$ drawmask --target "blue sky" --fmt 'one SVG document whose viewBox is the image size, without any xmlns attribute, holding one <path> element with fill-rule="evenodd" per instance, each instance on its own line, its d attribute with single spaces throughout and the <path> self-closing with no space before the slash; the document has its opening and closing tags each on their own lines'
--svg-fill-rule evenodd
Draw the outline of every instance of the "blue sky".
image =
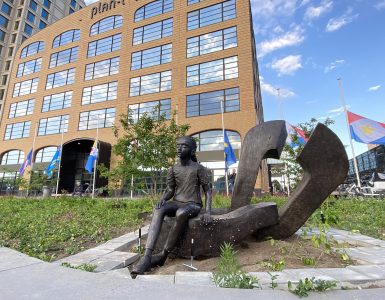
<svg viewBox="0 0 385 300">
<path fill-rule="evenodd" d="M 264 109 L 265 120 L 279 119 L 279 110 L 277 92 L 278 87 L 282 96 L 282 113 L 285 119 L 293 125 L 308 121 L 312 116 L 322 121 L 328 116 L 336 122 L 330 127 L 341 139 L 346 146 L 350 144 L 345 119 L 340 99 L 337 78 L 341 78 L 346 102 L 352 112 L 380 122 L 385 122 L 385 58 L 385 40 L 383 32 L 385 25 L 385 0 L 251 0 L 252 5 Z M 356 155 L 367 150 L 367 145 L 353 142 Z M 351 158 L 350 145 L 346 150 Z"/>
<path fill-rule="evenodd" d="M 284 119 L 294 125 L 307 121 L 314 116 L 321 122 L 329 116 L 336 122 L 330 127 L 341 139 L 350 158 L 351 153 L 346 123 L 340 100 L 337 78 L 341 78 L 346 102 L 352 112 L 385 123 L 385 40 L 383 31 L 385 30 L 385 0 L 250 0 L 252 6 L 264 110 L 264 116 L 266 121 L 280 118 L 277 93 L 279 87 L 282 98 L 282 112 Z M 366 151 L 367 145 L 353 142 L 356 155 Z M 89 4 L 95 0 L 85 0 Z"/>
</svg>

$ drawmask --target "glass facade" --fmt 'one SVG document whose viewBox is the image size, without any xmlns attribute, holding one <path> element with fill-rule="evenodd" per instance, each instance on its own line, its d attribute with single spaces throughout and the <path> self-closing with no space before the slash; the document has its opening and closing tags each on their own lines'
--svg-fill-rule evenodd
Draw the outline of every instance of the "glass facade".
<svg viewBox="0 0 385 300">
<path fill-rule="evenodd" d="M 197 146 L 197 151 L 223 151 L 223 130 L 213 130 L 209 131 L 205 131 L 191 136 L 198 139 Z M 237 132 L 226 130 L 227 135 L 229 139 L 231 145 L 233 149 L 240 149 L 241 145 L 241 141 L 240 136 Z"/>
<path fill-rule="evenodd" d="M 171 62 L 172 58 L 172 44 L 164 45 L 144 50 L 132 53 L 131 62 L 131 70 L 136 70 L 157 65 L 159 65 Z"/>
<path fill-rule="evenodd" d="M 80 30 L 78 29 L 74 29 L 65 32 L 61 34 L 56 37 L 55 38 L 53 42 L 53 48 L 54 48 L 68 44 L 80 40 Z"/>
<path fill-rule="evenodd" d="M 27 57 L 38 53 L 44 50 L 45 45 L 43 41 L 39 41 L 30 44 L 22 49 L 21 54 L 21 58 Z"/>
<path fill-rule="evenodd" d="M 46 147 L 41 149 L 37 151 L 35 159 L 35 163 L 51 162 L 53 157 L 56 152 L 58 148 L 59 147 L 53 146 L 49 147 Z"/>
<path fill-rule="evenodd" d="M 188 87 L 200 85 L 213 82 L 238 78 L 238 56 L 233 56 L 235 57 L 231 57 L 208 62 L 190 66 L 187 67 L 187 85 Z"/>
<path fill-rule="evenodd" d="M 9 140 L 18 139 L 22 138 L 29 137 L 29 134 L 31 122 L 27 121 L 28 122 L 22 122 L 10 124 L 7 124 L 6 127 L 5 133 L 4 140 Z"/>
<path fill-rule="evenodd" d="M 173 32 L 173 20 L 172 18 L 164 20 L 141 27 L 137 28 L 134 29 L 133 34 L 133 45 L 136 45 L 144 43 L 155 40 L 161 39 L 170 36 L 172 36 Z"/>
<path fill-rule="evenodd" d="M 84 88 L 83 90 L 82 101 L 82 105 L 92 104 L 95 103 L 113 100 L 117 99 L 117 91 L 118 83 L 116 82 L 109 82 L 111 83 L 107 83 Z"/>
<path fill-rule="evenodd" d="M 20 77 L 35 73 L 40 71 L 41 69 L 41 67 L 42 59 L 40 58 L 33 60 L 19 64 L 18 66 L 17 77 Z"/>
<path fill-rule="evenodd" d="M 29 80 L 28 80 L 16 83 L 15 82 L 13 93 L 13 97 L 16 97 L 25 95 L 33 93 L 35 93 L 37 90 L 39 79 L 40 78 L 34 78 Z"/>
<path fill-rule="evenodd" d="M 41 136 L 47 135 L 56 134 L 68 131 L 68 127 L 69 115 L 60 115 L 62 116 L 57 116 L 48 118 L 40 119 L 39 124 L 38 131 L 38 135 Z"/>
<path fill-rule="evenodd" d="M 67 85 L 73 84 L 75 79 L 75 68 L 74 68 L 66 70 L 50 74 L 47 76 L 46 89 L 51 89 Z"/>
<path fill-rule="evenodd" d="M 165 71 L 163 72 L 146 75 L 139 77 L 131 78 L 130 83 L 130 96 L 136 96 L 167 91 L 171 90 L 172 86 L 172 76 L 171 71 Z"/>
<path fill-rule="evenodd" d="M 119 65 L 120 57 L 117 57 L 109 59 L 89 64 L 86 65 L 85 74 L 85 80 L 90 80 L 103 77 L 108 76 L 114 75 L 119 73 Z"/>
<path fill-rule="evenodd" d="M 49 66 L 49 68 L 52 68 L 70 63 L 77 61 L 78 57 L 78 47 L 75 47 L 68 49 L 51 54 Z"/>
<path fill-rule="evenodd" d="M 367 176 L 371 176 L 373 172 L 385 173 L 385 145 L 380 145 L 372 149 L 357 156 L 356 157 L 358 169 L 361 177 Z M 355 179 L 355 172 L 352 158 L 349 161 L 349 166 L 348 177 Z"/>
<path fill-rule="evenodd" d="M 230 89 L 221 90 L 191 95 L 186 96 L 186 116 L 189 117 L 201 116 L 215 114 L 220 114 L 223 106 L 224 112 L 228 112 L 239 111 L 240 107 L 239 88 L 232 88 Z"/>
<path fill-rule="evenodd" d="M 71 91 L 66 91 L 68 92 L 59 93 L 45 96 L 43 100 L 42 111 L 43 112 L 51 111 L 54 110 L 58 110 L 67 108 L 71 106 L 73 92 Z"/>
<path fill-rule="evenodd" d="M 8 118 L 14 118 L 33 114 L 35 99 L 29 99 L 31 100 L 27 100 L 14 103 L 11 104 Z"/>
<path fill-rule="evenodd" d="M 90 36 L 96 35 L 107 31 L 119 28 L 121 28 L 123 23 L 123 19 L 121 15 L 115 15 L 103 19 L 97 22 L 93 25 L 91 27 L 90 32 Z"/>
<path fill-rule="evenodd" d="M 141 7 L 135 12 L 135 16 L 134 18 L 135 22 L 137 22 L 143 20 L 162 14 L 172 11 L 173 11 L 173 8 L 174 0 L 158 0 L 151 2 Z"/>
<path fill-rule="evenodd" d="M 12 150 L 3 154 L 2 158 L 1 159 L 1 165 L 10 165 L 19 164 L 23 163 L 24 159 L 24 152 L 20 150 Z"/>
<path fill-rule="evenodd" d="M 170 119 L 171 117 L 171 99 L 165 99 L 161 100 L 153 101 L 141 103 L 129 105 L 129 115 L 133 118 L 134 122 L 137 122 L 142 115 L 146 114 L 150 116 L 155 119 L 159 119 L 159 116 L 164 115 L 166 119 Z"/>
<path fill-rule="evenodd" d="M 80 113 L 79 125 L 78 130 L 86 130 L 100 128 L 112 127 L 114 123 L 115 115 L 115 108 L 105 108 L 107 109 L 103 109 L 83 112 Z"/>
<path fill-rule="evenodd" d="M 97 40 L 89 43 L 88 48 L 87 57 L 91 57 L 103 54 L 112 52 L 120 49 L 121 45 L 121 34 L 117 34 L 112 36 Z"/>
</svg>

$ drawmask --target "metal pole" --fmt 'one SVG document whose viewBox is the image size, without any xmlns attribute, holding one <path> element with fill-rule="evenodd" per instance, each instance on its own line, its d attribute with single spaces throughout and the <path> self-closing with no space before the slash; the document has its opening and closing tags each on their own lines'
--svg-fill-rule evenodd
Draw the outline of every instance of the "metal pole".
<svg viewBox="0 0 385 300">
<path fill-rule="evenodd" d="M 223 140 L 223 144 L 225 140 L 225 134 L 224 117 L 224 108 L 223 101 L 224 101 L 223 99 L 220 101 L 221 105 L 221 116 L 222 122 Z M 227 170 L 226 159 L 226 155 L 224 151 L 225 168 L 225 177 L 226 193 L 227 197 L 229 195 L 228 178 Z"/>
<path fill-rule="evenodd" d="M 92 200 L 93 198 L 94 200 L 95 191 L 95 187 L 96 175 L 97 171 L 96 168 L 99 155 L 99 151 L 97 150 L 97 156 L 94 162 L 93 179 Z M 97 149 L 99 149 L 98 145 L 99 143 L 98 139 L 99 137 L 99 116 L 101 115 L 98 115 L 97 118 L 97 130 L 96 141 L 95 145 Z"/>
<path fill-rule="evenodd" d="M 347 127 L 349 135 L 350 144 L 352 152 L 353 159 L 353 163 L 355 170 L 357 182 L 358 187 L 361 188 L 361 184 L 358 169 L 357 162 L 355 154 L 352 140 L 349 123 L 348 119 L 348 115 L 345 101 L 343 91 L 342 85 L 341 78 L 337 78 L 339 87 L 340 97 L 345 114 Z"/>
<path fill-rule="evenodd" d="M 278 109 L 279 119 L 284 120 L 283 112 L 282 107 L 282 100 L 280 92 L 280 88 L 275 89 L 277 90 L 278 102 Z"/>
<path fill-rule="evenodd" d="M 58 193 L 60 177 L 61 165 L 62 156 L 63 146 L 64 130 L 63 128 L 60 128 L 61 132 L 61 136 L 60 153 L 59 159 L 58 172 L 56 186 L 56 196 Z"/>
<path fill-rule="evenodd" d="M 134 177 L 132 173 L 131 180 L 131 186 L 130 197 L 132 200 L 133 196 L 133 187 Z"/>
<path fill-rule="evenodd" d="M 38 122 L 36 122 L 35 133 L 33 140 L 32 150 L 31 159 L 31 170 L 30 174 L 31 172 L 29 179 L 29 183 L 31 183 L 32 179 L 33 171 L 34 159 L 33 159 L 34 157 L 33 156 L 34 152 L 35 144 L 38 128 Z M 29 187 L 27 187 L 27 196 L 28 198 L 29 188 Z"/>
</svg>

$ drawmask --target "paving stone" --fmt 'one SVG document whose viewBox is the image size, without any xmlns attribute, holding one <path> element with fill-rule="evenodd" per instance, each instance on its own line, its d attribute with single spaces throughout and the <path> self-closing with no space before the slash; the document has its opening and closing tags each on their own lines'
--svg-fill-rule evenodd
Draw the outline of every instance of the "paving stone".
<svg viewBox="0 0 385 300">
<path fill-rule="evenodd" d="M 192 271 L 194 272 L 176 272 L 175 275 L 175 284 L 195 285 L 200 286 L 215 286 L 215 285 L 212 279 L 212 273 L 210 272 L 198 272 Z"/>
<path fill-rule="evenodd" d="M 142 281 L 154 283 L 170 284 L 174 284 L 175 276 L 173 275 L 138 275 L 135 280 L 136 281 Z"/>
<path fill-rule="evenodd" d="M 14 250 L 8 248 L 2 247 L 0 247 L 0 272 L 3 271 L 27 266 L 35 264 L 39 264 L 43 262 L 42 261 L 36 258 L 31 257 Z"/>
<path fill-rule="evenodd" d="M 372 278 L 380 280 L 385 280 L 385 265 L 366 265 L 362 266 L 349 266 L 346 268 L 365 275 Z"/>
<path fill-rule="evenodd" d="M 266 272 L 249 272 L 249 274 L 254 276 L 258 279 L 260 284 L 263 285 L 270 285 L 271 283 L 271 276 Z M 275 275 L 279 276 L 273 281 L 276 282 L 278 284 L 286 284 L 286 286 L 289 279 L 290 281 L 288 274 L 284 274 L 283 272 L 271 272 L 269 273 L 273 276 Z"/>
<path fill-rule="evenodd" d="M 102 272 L 119 269 L 124 267 L 124 262 L 120 261 L 108 260 L 109 261 L 100 260 L 99 260 L 92 262 L 98 267 L 93 271 L 97 273 Z"/>
<path fill-rule="evenodd" d="M 139 257 L 139 255 L 135 253 L 131 253 L 114 251 L 106 255 L 100 257 L 92 261 L 91 260 L 91 264 L 95 264 L 99 267 L 96 270 L 96 272 L 101 272 L 109 270 L 112 270 L 125 267 L 131 264 L 136 261 Z"/>
<path fill-rule="evenodd" d="M 127 269 L 129 268 L 123 268 L 119 269 L 107 271 L 100 272 L 100 274 L 104 274 L 103 275 L 116 277 L 129 279 L 132 280 L 132 278 L 129 270 Z"/>
<path fill-rule="evenodd" d="M 299 282 L 299 280 L 307 278 L 310 279 L 315 276 L 315 279 L 319 279 L 331 281 L 335 281 L 336 280 L 332 277 L 327 275 L 321 272 L 322 269 L 316 269 L 312 268 L 306 269 L 287 269 L 282 272 L 284 274 L 288 277 L 288 281 L 295 282 L 295 283 Z"/>
<path fill-rule="evenodd" d="M 317 270 L 321 273 L 332 278 L 337 281 L 344 282 L 352 282 L 350 283 L 365 282 L 370 281 L 373 279 L 367 275 L 353 271 L 353 270 L 345 268 L 322 268 Z"/>
<path fill-rule="evenodd" d="M 384 251 L 375 251 L 372 253 L 368 253 L 358 249 L 352 248 L 347 248 L 346 251 L 350 258 L 357 260 L 366 262 L 370 264 L 385 264 L 385 260 Z"/>
</svg>

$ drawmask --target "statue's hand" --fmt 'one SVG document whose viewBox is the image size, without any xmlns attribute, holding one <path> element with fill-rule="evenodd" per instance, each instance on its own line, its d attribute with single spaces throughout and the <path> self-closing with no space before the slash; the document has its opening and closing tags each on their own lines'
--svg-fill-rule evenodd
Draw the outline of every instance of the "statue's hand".
<svg viewBox="0 0 385 300">
<path fill-rule="evenodd" d="M 212 223 L 213 222 L 213 218 L 210 214 L 206 213 L 201 216 L 201 221 L 203 224 L 204 225 L 208 225 Z"/>
<path fill-rule="evenodd" d="M 167 202 L 165 200 L 161 199 L 155 204 L 155 208 L 158 209 L 159 209 Z"/>
</svg>

